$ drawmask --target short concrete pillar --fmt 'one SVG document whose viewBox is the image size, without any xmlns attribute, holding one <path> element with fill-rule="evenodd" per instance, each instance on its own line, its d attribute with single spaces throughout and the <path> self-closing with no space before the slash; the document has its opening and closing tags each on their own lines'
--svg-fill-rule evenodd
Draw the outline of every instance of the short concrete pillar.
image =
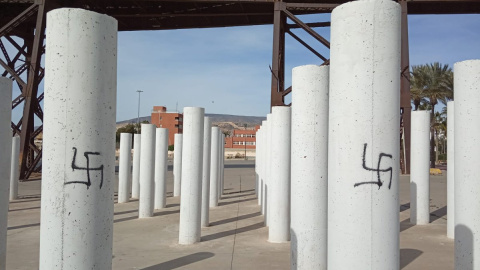
<svg viewBox="0 0 480 270">
<path fill-rule="evenodd" d="M 201 218 L 201 227 L 209 227 L 209 212 L 210 190 L 210 167 L 211 143 L 211 136 L 212 126 L 210 117 L 204 117 L 204 125 L 203 148 L 203 158 L 202 181 L 202 195 Z"/>
<path fill-rule="evenodd" d="M 328 269 L 354 269 L 358 270 L 385 269 L 399 269 L 399 166 L 400 80 L 401 10 L 400 5 L 393 1 L 379 0 L 350 1 L 335 8 L 331 15 L 331 36 L 329 94 L 328 177 Z"/>
<path fill-rule="evenodd" d="M 209 190 L 210 188 L 209 199 L 209 207 L 214 207 L 218 206 L 219 176 L 220 168 L 219 170 L 220 162 L 220 151 L 219 149 L 220 145 L 219 140 L 220 142 L 220 131 L 219 127 L 211 127 L 211 149 L 210 172 L 210 185 Z"/>
<path fill-rule="evenodd" d="M 140 174 L 140 187 L 139 210 L 139 218 L 145 218 L 153 216 L 154 208 L 154 188 L 155 156 L 155 152 L 156 126 L 152 124 L 141 124 L 141 141 Z"/>
<path fill-rule="evenodd" d="M 417 225 L 424 225 L 429 223 L 430 217 L 429 199 L 430 197 L 430 184 L 429 186 L 430 176 L 429 172 L 430 164 L 430 119 L 431 115 L 429 111 L 412 111 L 411 118 L 411 162 L 410 185 L 410 223 Z"/>
<path fill-rule="evenodd" d="M 46 38 L 44 109 L 43 154 L 39 270 L 62 269 L 112 269 L 112 260 L 115 166 L 116 94 L 117 70 L 117 21 L 111 17 L 93 12 L 80 9 L 61 8 L 47 13 Z"/>
<path fill-rule="evenodd" d="M 181 186 L 182 166 L 182 162 L 183 134 L 175 134 L 174 137 L 175 142 L 174 143 L 174 162 L 173 167 L 174 185 L 173 196 L 175 197 L 180 196 L 181 190 Z"/>
<path fill-rule="evenodd" d="M 290 183 L 291 161 L 291 107 L 283 106 L 276 106 L 272 108 L 272 143 L 275 147 L 272 148 L 272 155 L 275 159 L 271 166 L 271 177 L 276 181 L 271 185 L 270 194 L 271 199 L 270 212 L 270 221 L 268 242 L 281 243 L 290 241 Z"/>
<path fill-rule="evenodd" d="M 0 230 L 0 269 L 6 269 L 6 253 L 7 231 L 7 226 L 9 203 L 9 181 L 11 166 L 12 140 L 12 135 L 10 127 L 11 123 L 12 80 L 5 77 L 0 77 L 0 154 Z"/>
<path fill-rule="evenodd" d="M 448 101 L 447 104 L 447 119 L 448 123 L 447 128 L 447 237 L 453 240 L 455 232 L 454 212 L 455 208 L 454 183 L 454 157 L 455 153 L 454 140 L 454 101 Z"/>
<path fill-rule="evenodd" d="M 10 200 L 14 200 L 18 198 L 18 193 L 19 171 L 19 162 L 20 142 L 20 138 L 19 136 L 16 136 L 12 137 L 12 142 L 11 163 L 10 184 Z"/>
<path fill-rule="evenodd" d="M 161 209 L 166 207 L 166 189 L 167 169 L 168 147 L 168 129 L 164 128 L 156 128 L 155 151 L 155 156 L 154 183 L 155 187 L 154 204 L 154 209 Z"/>
<path fill-rule="evenodd" d="M 328 172 L 328 113 L 329 67 L 309 65 L 294 68 L 292 72 L 292 86 L 295 90 L 292 95 L 291 174 L 291 269 L 310 269 L 327 270 L 327 250 Z"/>
<path fill-rule="evenodd" d="M 264 221 L 266 226 L 269 226 L 270 193 L 271 168 L 272 158 L 271 152 L 272 146 L 272 114 L 267 114 L 267 118 L 266 122 L 267 126 L 266 147 L 266 162 L 265 166 L 266 172 L 266 177 L 264 185 L 265 189 L 264 194 Z"/>
<path fill-rule="evenodd" d="M 132 176 L 132 193 L 131 197 L 134 199 L 139 199 L 140 195 L 140 169 L 141 147 L 141 134 L 134 134 L 134 143 L 133 147 L 134 151 L 133 155 Z"/>
<path fill-rule="evenodd" d="M 118 196 L 118 203 L 125 203 L 129 201 L 131 187 L 131 160 L 132 138 L 132 134 L 128 133 L 121 133 L 120 136 L 119 166 L 119 173 Z"/>
<path fill-rule="evenodd" d="M 478 167 L 480 163 L 480 154 L 479 156 L 480 142 L 479 138 L 480 130 L 480 60 L 470 60 L 457 63 L 454 66 L 455 75 L 454 80 L 455 93 L 454 128 L 456 132 L 454 140 L 455 154 L 454 184 L 455 200 L 455 269 L 460 270 L 466 269 L 473 270 L 480 270 L 480 220 L 478 216 L 480 212 L 480 182 L 478 178 Z"/>
<path fill-rule="evenodd" d="M 262 174 L 261 181 L 261 214 L 264 215 L 265 213 L 266 202 L 265 198 L 267 171 L 266 165 L 267 163 L 267 139 L 268 129 L 267 125 L 268 125 L 266 120 L 262 120 L 262 133 L 263 133 L 261 138 L 262 148 L 262 163 L 261 170 Z"/>
<path fill-rule="evenodd" d="M 184 107 L 183 135 L 182 171 L 180 214 L 179 237 L 179 244 L 187 245 L 200 241 L 201 233 L 201 216 L 202 188 L 203 151 L 204 117 L 204 109 L 197 107 Z"/>
</svg>

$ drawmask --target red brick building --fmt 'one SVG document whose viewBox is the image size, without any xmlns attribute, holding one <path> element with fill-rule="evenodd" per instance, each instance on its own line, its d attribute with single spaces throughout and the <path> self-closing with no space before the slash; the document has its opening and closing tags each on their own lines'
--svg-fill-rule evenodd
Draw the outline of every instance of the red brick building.
<svg viewBox="0 0 480 270">
<path fill-rule="evenodd" d="M 256 131 L 261 127 L 258 125 L 253 129 L 241 130 L 237 129 L 233 130 L 233 134 L 231 134 L 231 137 L 226 137 L 225 140 L 225 148 L 252 149 L 256 149 Z"/>
<path fill-rule="evenodd" d="M 169 131 L 169 135 L 168 144 L 173 146 L 174 142 L 174 134 L 179 133 L 183 133 L 183 114 L 176 112 L 167 112 L 167 108 L 163 106 L 154 106 L 151 115 L 151 123 L 156 125 L 158 127 L 167 128 Z"/>
</svg>

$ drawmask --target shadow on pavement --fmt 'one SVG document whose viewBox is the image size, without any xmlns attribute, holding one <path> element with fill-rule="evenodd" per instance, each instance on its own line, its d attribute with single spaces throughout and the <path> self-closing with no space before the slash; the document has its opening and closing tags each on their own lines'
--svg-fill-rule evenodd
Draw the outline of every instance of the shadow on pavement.
<svg viewBox="0 0 480 270">
<path fill-rule="evenodd" d="M 215 254 L 210 252 L 198 252 L 192 254 L 175 259 L 155 265 L 140 269 L 143 270 L 169 270 L 178 268 L 191 264 L 204 260 L 209 258 L 214 257 Z"/>
<path fill-rule="evenodd" d="M 438 209 L 430 213 L 430 222 L 432 222 L 436 220 L 444 217 L 447 213 L 447 206 L 445 206 L 443 207 Z M 443 218 L 445 219 L 447 218 Z"/>
<path fill-rule="evenodd" d="M 30 224 L 15 226 L 8 227 L 8 230 L 12 230 L 26 228 L 39 226 L 41 224 L 39 223 L 33 223 L 35 224 Z"/>
<path fill-rule="evenodd" d="M 419 250 L 415 249 L 400 249 L 400 269 L 402 269 L 419 257 L 423 254 L 423 252 Z"/>
<path fill-rule="evenodd" d="M 250 218 L 255 217 L 260 215 L 260 213 L 258 212 L 254 213 L 253 213 L 240 216 L 217 221 L 213 222 L 210 223 L 210 226 L 215 226 L 224 224 L 236 221 Z"/>
<path fill-rule="evenodd" d="M 219 201 L 218 206 L 222 206 L 232 204 L 245 202 L 254 200 L 258 200 L 256 198 L 253 198 L 249 199 L 239 200 L 227 202 L 220 202 Z"/>
<path fill-rule="evenodd" d="M 258 229 L 264 227 L 264 222 L 262 221 L 263 222 L 256 223 L 245 227 L 234 229 L 205 236 L 201 237 L 201 242 L 209 241 L 229 236 L 241 233 Z"/>
</svg>

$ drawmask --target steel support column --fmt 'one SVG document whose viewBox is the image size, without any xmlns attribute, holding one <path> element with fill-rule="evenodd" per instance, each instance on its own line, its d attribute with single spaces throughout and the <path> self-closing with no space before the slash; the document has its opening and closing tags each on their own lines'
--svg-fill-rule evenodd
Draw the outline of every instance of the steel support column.
<svg viewBox="0 0 480 270">
<path fill-rule="evenodd" d="M 411 109 L 410 80 L 409 57 L 408 25 L 408 18 L 407 1 L 399 1 L 402 9 L 401 32 L 401 90 L 400 106 L 403 110 L 403 115 L 402 117 L 403 121 L 404 141 L 405 153 L 402 162 L 403 166 L 401 167 L 402 173 L 406 174 L 410 174 L 410 149 L 411 127 Z"/>
<path fill-rule="evenodd" d="M 285 39 L 286 17 L 283 11 L 285 10 L 285 3 L 281 2 L 275 2 L 274 13 L 274 21 L 273 26 L 274 30 L 273 37 L 273 44 L 272 65 L 271 70 L 272 74 L 271 87 L 271 106 L 280 106 L 285 105 L 283 92 L 285 88 L 284 82 L 285 68 Z"/>
</svg>

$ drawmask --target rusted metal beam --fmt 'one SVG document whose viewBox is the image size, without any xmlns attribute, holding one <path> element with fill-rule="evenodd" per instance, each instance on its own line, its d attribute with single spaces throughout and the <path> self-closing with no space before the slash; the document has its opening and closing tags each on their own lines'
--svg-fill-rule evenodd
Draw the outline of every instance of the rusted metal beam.
<svg viewBox="0 0 480 270">
<path fill-rule="evenodd" d="M 322 27 L 329 27 L 331 26 L 331 22 L 318 22 L 314 23 L 306 23 L 304 24 L 311 28 Z M 299 25 L 295 24 L 287 24 L 287 29 L 289 29 L 302 28 Z"/>
<path fill-rule="evenodd" d="M 324 38 L 299 19 L 293 14 L 287 10 L 284 10 L 284 12 L 288 17 L 290 19 L 298 25 L 313 37 L 328 48 L 330 48 L 330 42 Z"/>
<path fill-rule="evenodd" d="M 0 37 L 4 36 L 6 35 L 16 27 L 33 15 L 37 12 L 38 8 L 38 4 L 33 4 L 21 13 L 8 23 L 1 28 L 0 29 Z"/>
<path fill-rule="evenodd" d="M 403 163 L 402 173 L 406 174 L 410 174 L 410 156 L 411 148 L 410 150 L 411 132 L 411 109 L 410 80 L 409 57 L 408 23 L 408 18 L 407 1 L 399 1 L 402 10 L 401 27 L 401 71 L 400 102 L 400 106 L 403 110 L 403 117 L 404 143 L 405 151 Z"/>
<path fill-rule="evenodd" d="M 272 60 L 272 65 L 271 70 L 272 74 L 271 83 L 271 107 L 276 106 L 280 106 L 284 105 L 284 96 L 280 93 L 284 91 L 285 59 L 285 33 L 286 17 L 284 13 L 285 9 L 285 4 L 282 2 L 276 2 L 274 9 L 274 24 Z"/>
<path fill-rule="evenodd" d="M 43 47 L 45 24 L 45 1 L 39 1 L 34 37 L 32 46 L 30 49 L 31 53 L 30 62 L 27 79 L 27 85 L 24 91 L 24 95 L 25 99 L 24 103 L 23 118 L 20 139 L 20 179 L 27 179 L 31 172 L 36 166 L 35 161 L 32 150 L 36 148 L 32 148 L 34 138 L 31 136 L 34 131 L 34 116 L 37 111 L 38 114 L 38 106 L 37 95 L 39 82 L 38 77 L 40 68 L 41 56 L 41 51 Z"/>
<path fill-rule="evenodd" d="M 288 29 L 287 33 L 300 43 L 314 54 L 318 57 L 324 61 L 328 60 L 327 59 L 310 46 L 296 35 L 289 30 Z"/>
</svg>

